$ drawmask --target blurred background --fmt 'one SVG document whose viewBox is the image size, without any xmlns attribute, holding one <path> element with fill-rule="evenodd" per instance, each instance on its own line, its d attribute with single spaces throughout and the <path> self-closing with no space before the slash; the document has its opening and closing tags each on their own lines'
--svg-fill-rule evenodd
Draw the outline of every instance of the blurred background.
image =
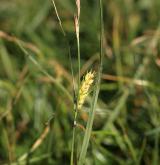
<svg viewBox="0 0 160 165">
<path fill-rule="evenodd" d="M 70 46 L 74 75 L 75 78 L 78 72 L 77 55 L 77 47 L 74 23 L 74 15 L 76 12 L 75 0 L 57 0 L 55 1 L 63 27 L 66 33 L 66 37 L 63 35 L 51 0 L 0 0 L 0 165 L 5 165 L 9 164 L 14 165 L 28 164 L 43 165 L 54 165 L 69 164 L 70 160 L 72 136 L 74 114 L 72 98 L 73 96 L 73 86 L 68 53 L 68 42 Z M 160 159 L 160 74 L 160 0 L 103 0 L 104 13 L 104 53 L 103 70 L 101 88 L 97 107 L 95 117 L 94 125 L 86 160 L 86 165 L 113 165 L 117 164 L 130 165 L 140 164 L 151 165 L 160 165 Z M 80 35 L 81 59 L 81 71 L 82 77 L 90 69 L 96 70 L 98 66 L 100 25 L 99 24 L 99 4 L 98 0 L 86 0 L 81 2 Z M 76 141 L 78 142 L 76 151 L 79 155 L 84 134 L 84 130 L 88 117 L 89 106 L 92 98 L 88 97 L 83 109 L 79 114 L 78 120 Z"/>
</svg>

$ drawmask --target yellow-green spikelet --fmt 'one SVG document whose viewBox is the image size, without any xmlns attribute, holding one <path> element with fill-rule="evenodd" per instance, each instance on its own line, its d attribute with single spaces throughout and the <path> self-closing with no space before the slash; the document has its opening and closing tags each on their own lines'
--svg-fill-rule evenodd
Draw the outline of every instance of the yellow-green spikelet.
<svg viewBox="0 0 160 165">
<path fill-rule="evenodd" d="M 90 88 L 94 81 L 95 72 L 89 71 L 91 72 L 89 72 L 85 75 L 84 79 L 81 84 L 79 92 L 78 107 L 79 111 L 81 109 L 87 96 L 89 92 L 89 88 Z"/>
</svg>

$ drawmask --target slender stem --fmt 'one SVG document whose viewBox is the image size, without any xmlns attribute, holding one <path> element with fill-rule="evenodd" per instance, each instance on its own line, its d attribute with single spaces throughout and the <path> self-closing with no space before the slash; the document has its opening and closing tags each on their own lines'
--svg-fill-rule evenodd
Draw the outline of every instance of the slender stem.
<svg viewBox="0 0 160 165">
<path fill-rule="evenodd" d="M 39 63 L 34 59 L 32 55 L 30 55 L 28 51 L 24 48 L 20 42 L 17 42 L 18 45 L 23 52 L 30 60 L 30 62 L 31 60 L 33 64 L 38 67 L 38 69 L 52 81 L 59 89 L 67 95 L 70 100 L 72 100 L 72 97 L 66 88 L 62 85 L 52 76 L 46 71 L 45 71 Z"/>
<path fill-rule="evenodd" d="M 81 64 L 80 59 L 80 43 L 79 38 L 77 38 L 77 42 L 78 52 L 78 91 L 80 87 L 80 75 L 81 66 L 80 62 Z"/>
<path fill-rule="evenodd" d="M 56 5 L 54 0 L 52 0 L 53 5 L 58 19 L 60 27 L 64 36 L 66 40 L 67 46 L 68 44 L 69 56 L 70 64 L 72 77 L 73 85 L 74 103 L 74 109 L 75 113 L 74 116 L 74 120 L 73 133 L 72 140 L 71 155 L 71 160 L 70 164 L 73 165 L 74 163 L 74 154 L 75 138 L 75 124 L 77 116 L 77 109 L 76 111 L 77 103 L 76 96 L 75 87 L 74 74 L 73 70 L 72 59 L 70 51 L 70 47 L 69 42 L 67 38 L 66 34 L 62 25 L 62 22 L 60 18 L 57 10 Z M 79 89 L 80 79 L 80 51 L 79 47 L 80 47 L 78 43 L 77 46 L 78 44 L 78 60 L 79 66 L 78 64 L 79 68 L 78 66 L 79 70 L 79 74 L 78 87 Z M 79 41 L 77 38 L 77 40 L 77 44 Z"/>
<path fill-rule="evenodd" d="M 77 38 L 78 55 L 78 86 L 76 99 L 74 103 L 74 112 L 75 110 L 74 119 L 73 131 L 72 142 L 72 147 L 71 156 L 71 160 L 70 164 L 73 165 L 74 163 L 74 155 L 75 141 L 76 129 L 76 125 L 78 113 L 78 108 L 77 110 L 78 105 L 76 104 L 78 104 L 79 96 L 80 82 L 80 47 L 79 38 Z"/>
<path fill-rule="evenodd" d="M 84 164 L 87 151 L 87 150 L 89 143 L 90 138 L 93 124 L 97 102 L 100 89 L 101 78 L 102 70 L 103 53 L 103 13 L 102 4 L 102 0 L 99 0 L 100 10 L 100 30 L 101 28 L 100 33 L 100 62 L 97 78 L 96 82 L 96 86 L 94 90 L 93 99 L 93 105 L 92 103 L 91 107 L 88 120 L 86 129 L 84 137 L 81 151 L 78 163 L 78 165 L 82 165 Z"/>
<path fill-rule="evenodd" d="M 66 34 L 62 25 L 62 22 L 59 16 L 56 5 L 54 0 L 51 0 L 53 4 L 56 14 L 57 18 L 59 22 L 60 27 L 64 36 L 66 36 Z"/>
<path fill-rule="evenodd" d="M 81 66 L 80 62 L 81 64 L 80 59 L 80 43 L 79 36 L 80 20 L 80 13 L 78 13 L 77 15 L 77 19 L 78 23 L 77 21 L 78 24 L 74 25 L 79 27 L 75 27 L 78 28 L 78 32 L 76 29 L 77 46 L 78 63 L 78 86 L 76 94 L 75 92 L 76 97 L 75 95 L 74 106 L 74 112 L 75 110 L 74 117 L 73 129 L 72 142 L 71 158 L 71 160 L 70 164 L 73 165 L 74 163 L 74 156 L 75 144 L 76 128 L 77 119 L 78 113 L 78 107 L 77 109 L 78 105 L 79 96 L 80 82 L 80 74 Z M 77 8 L 79 10 L 78 8 L 80 8 L 80 6 L 77 6 Z"/>
<path fill-rule="evenodd" d="M 71 156 L 71 160 L 70 164 L 73 165 L 74 165 L 74 155 L 75 141 L 76 130 L 76 126 L 77 114 L 78 114 L 76 109 L 74 119 L 73 131 L 72 140 L 72 145 Z"/>
</svg>

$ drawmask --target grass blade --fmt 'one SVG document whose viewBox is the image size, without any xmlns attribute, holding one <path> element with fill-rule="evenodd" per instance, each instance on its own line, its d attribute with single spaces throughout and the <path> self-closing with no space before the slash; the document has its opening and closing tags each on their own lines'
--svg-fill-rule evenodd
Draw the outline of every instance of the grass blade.
<svg viewBox="0 0 160 165">
<path fill-rule="evenodd" d="M 97 102 L 100 89 L 101 76 L 102 72 L 102 67 L 103 51 L 103 13 L 102 4 L 102 0 L 99 1 L 100 9 L 100 25 L 101 29 L 100 36 L 100 63 L 98 73 L 97 75 L 96 86 L 94 90 L 93 98 L 92 102 L 94 103 L 91 106 L 91 107 L 88 120 L 86 129 L 84 137 L 81 151 L 78 163 L 78 165 L 82 165 L 84 164 L 87 151 L 87 149 L 88 147 L 91 134 L 93 123 L 96 107 Z"/>
</svg>

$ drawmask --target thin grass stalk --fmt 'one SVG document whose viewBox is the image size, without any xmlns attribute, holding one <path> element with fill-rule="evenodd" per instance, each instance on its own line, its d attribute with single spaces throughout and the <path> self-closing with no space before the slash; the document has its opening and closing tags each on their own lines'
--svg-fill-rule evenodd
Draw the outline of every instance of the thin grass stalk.
<svg viewBox="0 0 160 165">
<path fill-rule="evenodd" d="M 56 14 L 57 18 L 59 22 L 60 27 L 64 36 L 65 37 L 68 48 L 69 54 L 69 58 L 71 71 L 73 84 L 73 94 L 74 110 L 75 113 L 74 116 L 73 133 L 72 139 L 71 154 L 70 164 L 73 165 L 74 161 L 74 154 L 75 138 L 75 130 L 76 132 L 75 128 L 77 117 L 77 101 L 75 85 L 74 77 L 74 73 L 73 68 L 72 59 L 70 51 L 70 47 L 69 42 L 68 40 L 62 24 L 62 22 L 58 13 L 58 11 L 54 0 L 51 0 L 53 4 Z M 78 54 L 78 90 L 79 92 L 80 80 L 80 52 L 79 35 L 79 29 L 77 34 L 77 31 L 76 34 L 77 38 Z M 77 6 L 78 20 L 78 27 L 79 25 L 80 10 L 80 0 L 77 0 L 76 2 Z M 79 3 L 77 3 L 78 1 Z"/>
<path fill-rule="evenodd" d="M 59 22 L 59 25 L 61 29 L 65 39 L 66 43 L 67 43 L 68 51 L 69 58 L 70 64 L 71 74 L 72 76 L 73 88 L 75 94 L 75 85 L 74 76 L 73 67 L 71 53 L 70 49 L 70 45 L 65 31 L 63 27 L 62 22 L 58 13 L 58 11 L 54 0 L 51 0 L 53 4 L 57 18 Z"/>
<path fill-rule="evenodd" d="M 72 142 L 71 154 L 71 158 L 70 165 L 74 165 L 74 154 L 75 146 L 75 142 L 76 128 L 76 124 L 77 116 L 77 112 L 75 112 L 74 121 L 73 129 Z"/>
<path fill-rule="evenodd" d="M 79 96 L 80 82 L 80 74 L 81 66 L 80 62 L 81 64 L 80 59 L 80 43 L 79 36 L 80 20 L 80 0 L 76 0 L 77 12 L 76 16 L 75 17 L 75 26 L 76 34 L 77 44 L 77 48 L 78 64 L 78 86 L 77 93 L 75 93 L 74 112 L 75 112 L 74 117 L 73 129 L 72 142 L 71 157 L 71 159 L 70 164 L 73 165 L 74 165 L 74 160 L 75 144 L 76 128 L 77 119 L 78 113 L 78 100 Z"/>
<path fill-rule="evenodd" d="M 103 29 L 103 13 L 102 0 L 99 0 L 100 14 L 100 30 L 101 28 L 100 33 L 100 63 L 98 72 L 97 76 L 96 83 L 93 95 L 93 101 L 92 99 L 93 104 L 91 106 L 90 113 L 89 111 L 89 116 L 84 137 L 81 150 L 80 155 L 78 162 L 78 165 L 82 165 L 84 164 L 87 151 L 87 150 L 89 143 L 90 138 L 93 124 L 97 102 L 100 89 L 101 76 L 102 72 L 103 53 L 103 32 L 104 34 Z"/>
<path fill-rule="evenodd" d="M 67 95 L 70 100 L 72 100 L 72 97 L 66 88 L 62 85 L 53 77 L 47 72 L 43 69 L 41 65 L 31 56 L 33 55 L 30 55 L 28 51 L 24 48 L 20 42 L 17 42 L 17 43 L 19 47 L 22 51 L 34 65 L 37 66 L 38 69 L 52 81 L 59 89 Z"/>
<path fill-rule="evenodd" d="M 80 55 L 80 43 L 79 38 L 77 38 L 77 42 L 78 52 L 78 90 L 79 92 L 80 82 L 80 72 L 81 68 Z"/>
<path fill-rule="evenodd" d="M 73 165 L 74 163 L 74 156 L 75 144 L 76 128 L 77 119 L 78 113 L 78 100 L 79 96 L 80 82 L 80 67 L 81 69 L 80 60 L 80 47 L 79 34 L 79 30 L 75 32 L 77 33 L 76 37 L 77 35 L 77 46 L 78 62 L 78 87 L 76 95 L 75 105 L 74 110 L 75 112 L 74 117 L 73 130 L 72 143 L 71 158 L 71 163 L 69 164 Z M 79 19 L 78 20 L 77 19 L 78 23 L 77 25 L 74 26 L 78 26 L 78 30 L 79 28 Z"/>
<path fill-rule="evenodd" d="M 80 41 L 79 36 L 80 22 L 80 0 L 76 0 L 77 13 L 75 17 L 75 28 L 76 32 L 77 44 L 77 48 L 78 62 L 78 90 L 79 92 L 80 84 L 80 72 L 81 68 L 80 55 Z"/>
<path fill-rule="evenodd" d="M 60 27 L 64 36 L 66 36 L 66 34 L 62 25 L 62 22 L 59 16 L 57 8 L 54 0 L 51 0 L 53 4 L 56 14 L 57 18 L 59 22 Z"/>
</svg>

